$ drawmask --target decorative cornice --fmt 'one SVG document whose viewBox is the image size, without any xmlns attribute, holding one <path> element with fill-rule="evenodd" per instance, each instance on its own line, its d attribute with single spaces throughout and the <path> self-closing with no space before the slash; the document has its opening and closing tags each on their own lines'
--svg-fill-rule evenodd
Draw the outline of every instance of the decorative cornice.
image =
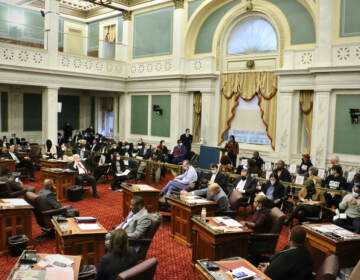
<svg viewBox="0 0 360 280">
<path fill-rule="evenodd" d="M 184 7 L 184 0 L 173 0 L 175 8 L 176 9 L 183 9 Z"/>
<path fill-rule="evenodd" d="M 132 17 L 132 11 L 129 11 L 126 10 L 122 11 L 123 20 L 126 21 L 131 21 Z"/>
</svg>

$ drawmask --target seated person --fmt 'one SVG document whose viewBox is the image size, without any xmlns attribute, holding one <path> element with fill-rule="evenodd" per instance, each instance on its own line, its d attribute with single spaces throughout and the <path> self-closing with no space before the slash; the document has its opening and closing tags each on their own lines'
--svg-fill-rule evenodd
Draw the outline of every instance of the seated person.
<svg viewBox="0 0 360 280">
<path fill-rule="evenodd" d="M 189 184 L 193 183 L 197 181 L 197 173 L 195 169 L 190 163 L 187 159 L 183 161 L 183 166 L 185 170 L 185 173 L 178 176 L 173 180 L 169 181 L 165 187 L 161 190 L 160 196 L 164 196 L 164 195 L 168 196 L 170 195 L 172 191 L 177 191 L 179 192 L 189 187 Z"/>
<path fill-rule="evenodd" d="M 330 208 L 334 205 L 336 209 L 338 206 L 342 199 L 341 195 L 340 195 L 330 191 L 333 190 L 345 190 L 347 185 L 346 179 L 342 176 L 342 170 L 340 166 L 334 165 L 333 165 L 331 169 L 331 173 L 325 180 L 324 187 L 330 189 L 329 192 L 325 192 L 326 204 L 328 208 Z"/>
<path fill-rule="evenodd" d="M 285 225 L 289 225 L 295 217 L 298 219 L 300 223 L 304 222 L 306 217 L 318 217 L 322 206 L 326 205 L 325 204 L 325 198 L 321 191 L 315 188 L 314 182 L 310 180 L 306 180 L 304 184 L 305 187 L 300 191 L 298 195 L 300 202 L 293 211 L 290 216 L 285 222 Z"/>
<path fill-rule="evenodd" d="M 12 173 L 8 168 L 4 168 L 3 170 L 2 168 L 0 180 L 1 182 L 5 182 L 9 184 L 12 192 L 15 192 L 23 190 L 24 188 L 23 184 L 19 178 L 13 178 Z M 29 187 L 25 189 L 28 191 L 30 191 L 35 193 L 35 187 Z"/>
<path fill-rule="evenodd" d="M 313 279 L 312 270 L 313 264 L 313 260 L 311 255 L 305 245 L 306 235 L 306 231 L 300 226 L 295 226 L 291 231 L 288 245 L 282 250 L 270 258 L 270 261 L 267 263 L 261 263 L 258 268 L 266 274 L 270 278 L 273 280 L 309 280 Z"/>
<path fill-rule="evenodd" d="M 144 205 L 144 201 L 142 197 L 138 196 L 134 196 L 130 203 L 130 208 L 131 210 L 127 217 L 121 224 L 116 227 L 116 229 L 121 229 L 125 230 L 129 238 L 135 239 L 139 239 L 144 237 L 151 225 L 151 221 L 148 216 L 148 212 Z M 107 248 L 110 240 L 110 234 L 108 233 L 105 238 L 105 244 Z M 140 247 L 135 249 L 136 252 L 139 252 Z"/>
<path fill-rule="evenodd" d="M 210 200 L 216 202 L 217 204 L 215 212 L 217 213 L 221 213 L 230 209 L 230 206 L 229 201 L 227 196 L 220 186 L 216 183 L 214 183 L 210 182 L 208 188 L 204 188 L 199 190 L 197 190 L 190 192 L 185 191 L 185 190 L 181 191 L 181 194 L 186 195 L 192 195 L 204 197 L 208 200 Z"/>
<path fill-rule="evenodd" d="M 270 214 L 270 210 L 268 208 L 268 200 L 265 196 L 261 195 L 257 195 L 255 198 L 254 202 L 254 206 L 256 210 L 252 217 L 252 218 L 251 222 L 246 222 L 244 223 L 247 227 L 251 229 L 256 233 L 269 233 L 272 225 L 272 219 Z"/>
<path fill-rule="evenodd" d="M 47 159 L 52 159 L 57 158 L 57 151 L 56 146 L 51 143 L 53 142 L 49 139 L 46 140 L 45 150 L 45 154 L 44 154 Z"/>
<path fill-rule="evenodd" d="M 339 205 L 339 209 L 341 210 L 345 210 L 346 218 L 347 219 L 339 219 L 335 220 L 335 224 L 341 227 L 348 228 L 356 233 L 360 234 L 360 186 L 356 185 L 353 189 L 352 193 L 350 194 L 345 195 L 340 204 Z"/>
<path fill-rule="evenodd" d="M 237 191 L 241 193 L 242 195 L 241 201 L 244 203 L 247 203 L 251 195 L 255 193 L 257 184 L 256 180 L 250 177 L 247 169 L 243 169 L 241 172 L 241 176 L 238 177 L 234 182 L 232 186 L 232 191 Z"/>
<path fill-rule="evenodd" d="M 61 145 L 57 147 L 57 158 L 59 159 L 63 159 L 64 154 L 65 155 L 67 148 L 64 142 L 62 143 L 61 144 Z"/>
<path fill-rule="evenodd" d="M 151 146 L 150 144 L 143 144 L 145 145 L 139 152 L 138 157 L 142 159 L 147 160 L 151 159 L 152 155 L 152 151 Z M 143 175 L 146 168 L 147 164 L 145 161 L 141 161 L 137 172 L 137 180 L 140 180 Z"/>
<path fill-rule="evenodd" d="M 167 147 L 165 145 L 165 140 L 161 140 L 158 146 L 157 145 L 157 150 L 162 151 L 160 152 L 166 156 L 168 153 L 169 152 Z"/>
<path fill-rule="evenodd" d="M 199 188 L 201 189 L 205 187 L 206 188 L 209 183 L 217 183 L 221 188 L 225 188 L 226 181 L 226 177 L 223 173 L 219 171 L 218 165 L 213 163 L 210 166 L 211 173 L 206 173 L 200 180 L 200 186 Z"/>
<path fill-rule="evenodd" d="M 127 176 L 128 172 L 124 172 L 127 170 L 126 169 L 124 162 L 121 158 L 119 153 L 116 153 L 112 161 L 111 166 L 112 168 L 113 182 L 111 186 L 111 187 L 112 190 L 116 190 L 121 184 L 123 182 L 128 178 Z"/>
<path fill-rule="evenodd" d="M 280 160 L 276 163 L 276 167 L 278 167 L 272 172 L 278 175 L 280 181 L 291 182 L 292 182 L 292 178 L 289 172 L 285 167 L 285 165 L 284 161 Z"/>
<path fill-rule="evenodd" d="M 137 143 L 134 143 L 132 146 L 130 153 L 130 156 L 134 158 L 137 158 L 138 154 L 139 156 L 140 149 Z"/>
<path fill-rule="evenodd" d="M 98 162 L 95 163 L 94 175 L 96 182 L 105 174 L 111 164 L 109 156 L 104 154 L 102 154 L 98 157 Z"/>
<path fill-rule="evenodd" d="M 186 159 L 187 151 L 186 147 L 182 144 L 181 140 L 179 140 L 177 141 L 178 145 L 174 147 L 172 154 L 168 156 L 167 162 L 174 164 L 178 164 L 182 162 Z"/>
<path fill-rule="evenodd" d="M 264 163 L 263 159 L 259 156 L 259 152 L 258 151 L 254 151 L 253 154 L 252 160 L 256 161 L 255 162 L 256 167 L 257 166 L 259 170 L 262 170 L 262 166 Z"/>
<path fill-rule="evenodd" d="M 137 263 L 137 257 L 136 253 L 134 249 L 128 246 L 128 236 L 125 230 L 120 228 L 115 230 L 111 234 L 109 244 L 109 249 L 106 255 L 101 258 L 99 264 L 97 272 L 96 280 L 116 280 L 119 273 L 120 273 L 136 265 Z"/>
<path fill-rule="evenodd" d="M 318 176 L 318 170 L 317 168 L 312 166 L 312 167 L 309 168 L 309 175 L 308 180 L 309 180 L 313 181 L 316 187 L 321 187 L 322 181 L 323 180 L 319 177 Z"/>
<path fill-rule="evenodd" d="M 332 176 L 333 174 L 333 172 L 332 167 L 335 166 L 339 166 L 339 170 L 338 170 L 341 175 L 343 175 L 343 170 L 341 165 L 340 164 L 339 157 L 337 156 L 335 156 L 331 158 L 330 162 L 332 166 L 331 167 L 330 169 L 329 166 L 326 170 L 328 173 L 329 171 Z"/>
<path fill-rule="evenodd" d="M 233 168 L 231 159 L 230 158 L 228 155 L 223 155 L 220 160 L 220 165 L 219 169 L 220 171 L 225 173 L 226 172 L 233 172 L 234 168 Z"/>
<path fill-rule="evenodd" d="M 74 164 L 70 165 L 71 169 L 78 171 L 78 175 L 76 176 L 76 180 L 77 184 L 82 186 L 86 180 L 88 184 L 92 186 L 93 193 L 93 197 L 98 198 L 100 198 L 98 194 L 97 195 L 96 183 L 96 179 L 92 176 L 90 174 L 87 168 L 85 162 L 80 161 L 80 157 L 77 153 L 74 156 Z"/>
<path fill-rule="evenodd" d="M 122 140 L 120 144 L 119 143 L 120 153 L 121 156 L 125 156 L 126 154 L 128 157 L 131 150 L 131 147 L 130 142 L 129 144 L 126 140 Z"/>
<path fill-rule="evenodd" d="M 241 170 L 245 168 L 246 169 L 248 169 L 248 173 L 249 173 L 251 177 L 260 177 L 261 175 L 261 169 L 258 168 L 255 161 L 251 159 L 247 159 L 247 164 L 246 166 L 240 165 L 237 168 L 236 174 L 241 174 Z M 243 158 L 239 160 L 242 162 Z"/>
<path fill-rule="evenodd" d="M 307 177 L 309 177 L 309 168 L 313 166 L 311 161 L 310 156 L 309 154 L 303 154 L 302 156 L 302 160 L 297 173 L 302 176 Z"/>
<path fill-rule="evenodd" d="M 277 174 L 273 173 L 271 175 L 270 173 L 269 181 L 262 185 L 261 191 L 263 192 L 269 201 L 269 206 L 276 207 L 280 208 L 283 201 L 283 199 L 285 195 L 285 187 L 281 184 L 277 175 Z"/>
<path fill-rule="evenodd" d="M 23 158 L 18 156 L 15 152 L 15 146 L 13 145 L 11 145 L 8 150 L 8 152 L 9 153 L 5 154 L 5 158 L 12 160 L 15 160 L 16 164 L 16 168 L 21 168 L 23 167 L 27 169 L 31 177 L 30 181 L 35 181 L 34 174 L 34 167 L 32 162 L 31 162 L 29 157 L 25 157 Z"/>
<path fill-rule="evenodd" d="M 80 156 L 80 160 L 83 161 L 88 161 L 88 160 L 90 156 L 90 151 L 88 150 L 87 149 L 85 144 L 81 143 L 78 152 L 77 150 L 77 154 Z M 83 139 L 81 140 L 79 141 L 87 141 Z"/>
<path fill-rule="evenodd" d="M 56 196 L 56 188 L 54 184 L 53 180 L 49 179 L 45 179 L 43 183 L 43 189 L 41 189 L 38 195 L 42 197 L 45 201 L 47 208 L 47 210 L 58 209 L 62 207 L 60 203 L 57 201 Z"/>
</svg>

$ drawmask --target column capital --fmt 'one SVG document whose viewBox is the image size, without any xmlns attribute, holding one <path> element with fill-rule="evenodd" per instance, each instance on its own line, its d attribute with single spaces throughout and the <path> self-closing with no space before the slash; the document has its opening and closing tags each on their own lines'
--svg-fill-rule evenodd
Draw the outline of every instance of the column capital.
<svg viewBox="0 0 360 280">
<path fill-rule="evenodd" d="M 175 8 L 176 9 L 183 9 L 184 7 L 184 0 L 173 0 Z"/>
<path fill-rule="evenodd" d="M 132 11 L 129 11 L 126 10 L 122 11 L 123 20 L 126 21 L 131 21 L 132 19 Z"/>
<path fill-rule="evenodd" d="M 48 86 L 46 86 L 45 89 L 48 90 L 57 90 L 57 92 L 60 88 L 61 87 L 50 85 Z"/>
</svg>

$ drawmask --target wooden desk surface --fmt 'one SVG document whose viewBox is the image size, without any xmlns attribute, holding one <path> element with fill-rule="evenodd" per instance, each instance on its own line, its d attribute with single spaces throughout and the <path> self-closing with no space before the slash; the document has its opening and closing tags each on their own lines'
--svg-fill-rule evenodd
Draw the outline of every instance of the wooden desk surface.
<svg viewBox="0 0 360 280">
<path fill-rule="evenodd" d="M 81 260 L 81 256 L 77 256 L 63 255 L 63 256 L 74 260 L 74 262 L 72 265 L 72 266 L 74 273 L 74 279 L 76 280 L 78 279 L 80 266 Z M 21 257 L 22 256 L 20 256 L 12 271 L 11 272 L 8 277 L 7 280 L 12 280 L 15 272 L 20 266 L 21 265 L 19 261 Z M 43 260 L 47 257 L 45 256 L 53 255 L 51 254 L 36 254 L 40 256 L 39 261 Z M 40 267 L 36 264 L 34 264 L 32 268 L 34 270 L 45 270 L 45 268 L 42 268 Z M 25 250 L 23 253 L 24 254 Z"/>
<path fill-rule="evenodd" d="M 67 218 L 67 223 L 58 223 L 53 219 L 51 220 L 56 230 L 60 236 L 82 235 L 95 234 L 105 234 L 109 232 L 98 222 L 97 221 L 97 225 L 102 229 L 98 230 L 81 230 L 78 226 L 74 219 L 75 218 Z"/>
<path fill-rule="evenodd" d="M 19 198 L 7 198 L 5 199 L 0 199 L 0 211 L 11 210 L 31 210 L 35 208 L 31 205 L 30 204 L 26 206 L 12 206 L 4 201 L 12 201 L 19 200 Z M 21 200 L 25 201 L 24 199 Z"/>
<path fill-rule="evenodd" d="M 200 217 L 196 216 L 192 217 L 192 222 L 196 224 L 205 230 L 213 234 L 214 235 L 231 235 L 243 233 L 244 234 L 248 234 L 252 232 L 253 232 L 253 230 L 248 228 L 249 227 L 244 226 L 235 231 L 226 231 L 219 229 L 215 229 L 210 226 L 225 226 L 225 225 L 217 223 L 214 219 L 216 217 L 206 217 L 207 222 L 202 221 Z M 227 227 L 226 228 L 230 229 L 233 227 Z"/>
<path fill-rule="evenodd" d="M 190 208 L 193 207 L 205 206 L 214 205 L 216 206 L 216 202 L 208 200 L 206 202 L 202 203 L 190 203 L 183 199 L 179 197 L 180 198 L 178 198 L 174 196 L 169 196 L 165 199 L 168 199 L 171 205 L 172 201 L 174 203 L 180 204 L 182 205 Z M 205 200 L 207 199 L 201 198 Z"/>
<path fill-rule="evenodd" d="M 72 174 L 77 173 L 77 171 L 71 170 L 66 170 L 59 168 L 42 168 L 41 171 L 43 172 L 47 172 L 57 174 Z"/>
<path fill-rule="evenodd" d="M 220 269 L 220 270 L 215 272 L 219 272 L 228 279 L 230 280 L 234 279 L 233 277 L 226 273 L 229 270 L 235 269 L 239 267 L 243 266 L 252 271 L 256 273 L 257 273 L 258 277 L 253 280 L 262 279 L 267 280 L 271 280 L 271 279 L 245 259 L 239 259 L 239 260 L 217 261 L 214 262 L 219 265 Z M 196 261 L 195 267 L 199 274 L 201 280 L 212 280 L 216 279 L 207 269 L 202 266 L 200 261 Z"/>
<path fill-rule="evenodd" d="M 121 184 L 121 187 L 129 191 L 134 193 L 147 192 L 153 192 L 160 193 L 160 190 L 157 189 L 153 187 L 149 186 L 152 189 L 145 188 L 147 189 L 141 188 L 141 184 L 139 187 L 137 184 L 133 184 L 130 186 L 126 184 Z"/>
</svg>

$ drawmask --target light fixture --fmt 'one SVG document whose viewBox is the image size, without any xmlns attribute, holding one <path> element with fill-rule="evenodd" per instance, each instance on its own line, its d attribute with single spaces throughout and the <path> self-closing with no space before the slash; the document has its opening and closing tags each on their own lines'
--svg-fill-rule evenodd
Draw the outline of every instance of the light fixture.
<svg viewBox="0 0 360 280">
<path fill-rule="evenodd" d="M 160 116 L 163 114 L 163 109 L 158 105 L 153 105 L 153 110 L 155 113 L 156 114 Z"/>
<path fill-rule="evenodd" d="M 351 108 L 353 109 L 349 109 L 350 119 L 351 117 L 351 123 L 354 124 L 359 124 L 360 114 L 360 109 L 355 109 Z"/>
</svg>

